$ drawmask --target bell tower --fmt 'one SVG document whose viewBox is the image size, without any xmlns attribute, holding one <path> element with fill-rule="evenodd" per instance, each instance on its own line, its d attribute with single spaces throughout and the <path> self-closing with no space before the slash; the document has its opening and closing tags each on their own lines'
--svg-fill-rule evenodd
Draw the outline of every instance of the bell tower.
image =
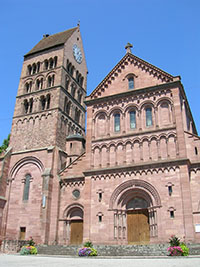
<svg viewBox="0 0 200 267">
<path fill-rule="evenodd" d="M 57 177 L 58 172 L 68 164 L 69 156 L 72 160 L 83 152 L 85 143 L 85 107 L 84 100 L 86 95 L 87 77 L 87 69 L 79 25 L 77 27 L 52 35 L 45 34 L 40 42 L 33 47 L 25 56 L 20 79 L 13 118 L 10 142 L 11 152 L 10 164 L 8 174 L 8 188 L 6 197 L 7 201 L 4 214 L 3 228 L 5 239 L 27 239 L 31 236 L 39 243 L 53 243 L 57 242 L 57 226 L 59 193 L 59 181 Z M 77 139 L 78 145 L 75 153 L 72 156 L 69 143 L 71 140 L 75 143 Z M 31 227 L 33 221 L 37 227 Z M 82 143 L 83 147 L 80 146 L 80 139 Z"/>
<path fill-rule="evenodd" d="M 84 137 L 85 127 L 85 108 L 84 99 L 86 95 L 86 82 L 87 70 L 80 33 L 79 26 L 67 31 L 52 35 L 45 34 L 40 42 L 30 51 L 24 57 L 24 62 L 20 79 L 13 120 L 11 136 L 11 145 L 14 151 L 19 151 L 44 147 L 53 146 L 57 146 L 64 150 L 66 138 L 67 134 L 79 134 Z"/>
</svg>

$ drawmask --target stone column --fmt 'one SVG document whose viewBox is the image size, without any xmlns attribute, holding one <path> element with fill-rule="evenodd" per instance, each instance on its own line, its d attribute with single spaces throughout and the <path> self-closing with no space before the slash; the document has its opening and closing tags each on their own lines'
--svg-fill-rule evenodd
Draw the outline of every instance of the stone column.
<svg viewBox="0 0 200 267">
<path fill-rule="evenodd" d="M 161 159 L 160 144 L 160 140 L 157 140 L 157 147 L 158 159 Z"/>
<path fill-rule="evenodd" d="M 152 160 L 151 153 L 151 141 L 148 141 L 149 153 L 149 160 Z"/>
<path fill-rule="evenodd" d="M 139 143 L 140 153 L 140 161 L 143 161 L 143 148 L 142 143 Z"/>
<path fill-rule="evenodd" d="M 99 149 L 99 167 L 103 166 L 102 165 L 102 149 Z"/>
<path fill-rule="evenodd" d="M 94 141 L 95 137 L 95 119 L 92 119 L 92 138 Z"/>
<path fill-rule="evenodd" d="M 42 232 L 44 233 L 44 237 L 41 239 L 43 239 L 45 244 L 47 244 L 49 239 L 50 220 L 49 216 L 51 207 L 51 194 L 49 190 L 50 189 L 51 179 L 53 176 L 51 173 L 51 168 L 46 168 L 43 173 L 42 176 L 43 180 L 42 191 L 42 197 L 43 201 L 42 206 L 42 217 L 41 215 L 42 221 Z"/>
<path fill-rule="evenodd" d="M 159 108 L 155 107 L 154 111 L 155 121 L 155 125 L 157 129 L 159 127 L 158 122 L 158 109 Z"/>
<path fill-rule="evenodd" d="M 107 166 L 110 166 L 110 148 L 108 148 L 106 149 L 107 155 Z"/>
</svg>

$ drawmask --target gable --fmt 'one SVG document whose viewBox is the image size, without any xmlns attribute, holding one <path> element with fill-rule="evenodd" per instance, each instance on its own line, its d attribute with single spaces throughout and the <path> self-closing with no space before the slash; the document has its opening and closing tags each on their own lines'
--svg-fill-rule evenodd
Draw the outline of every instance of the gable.
<svg viewBox="0 0 200 267">
<path fill-rule="evenodd" d="M 145 61 L 141 59 L 130 53 L 127 53 L 105 78 L 90 95 L 88 98 L 93 99 L 112 95 L 129 91 L 129 83 L 128 79 L 131 77 L 133 78 L 134 86 L 133 90 L 138 89 L 149 87 L 173 81 L 173 76 L 167 73 Z"/>
</svg>

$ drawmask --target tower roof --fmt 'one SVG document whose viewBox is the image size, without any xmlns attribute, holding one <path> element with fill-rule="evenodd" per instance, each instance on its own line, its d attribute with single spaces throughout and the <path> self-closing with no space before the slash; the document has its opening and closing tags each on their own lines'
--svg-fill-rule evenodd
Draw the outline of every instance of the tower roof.
<svg viewBox="0 0 200 267">
<path fill-rule="evenodd" d="M 44 35 L 43 39 L 38 43 L 26 54 L 25 53 L 25 57 L 36 53 L 44 50 L 47 49 L 60 45 L 64 44 L 71 36 L 77 29 L 79 27 L 76 27 L 71 29 L 52 35 Z"/>
</svg>

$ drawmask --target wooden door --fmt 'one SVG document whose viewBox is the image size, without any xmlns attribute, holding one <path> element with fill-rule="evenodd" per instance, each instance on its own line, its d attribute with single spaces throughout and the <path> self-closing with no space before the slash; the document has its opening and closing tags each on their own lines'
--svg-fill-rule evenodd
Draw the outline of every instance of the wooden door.
<svg viewBox="0 0 200 267">
<path fill-rule="evenodd" d="M 147 244 L 149 241 L 149 229 L 148 214 L 148 210 L 146 209 L 141 209 L 143 210 L 139 210 L 129 211 L 127 213 L 127 233 L 128 243 L 131 244 Z"/>
<path fill-rule="evenodd" d="M 81 244 L 83 239 L 83 221 L 81 220 L 74 220 L 72 221 L 71 222 L 71 229 L 70 240 L 70 244 Z"/>
</svg>

